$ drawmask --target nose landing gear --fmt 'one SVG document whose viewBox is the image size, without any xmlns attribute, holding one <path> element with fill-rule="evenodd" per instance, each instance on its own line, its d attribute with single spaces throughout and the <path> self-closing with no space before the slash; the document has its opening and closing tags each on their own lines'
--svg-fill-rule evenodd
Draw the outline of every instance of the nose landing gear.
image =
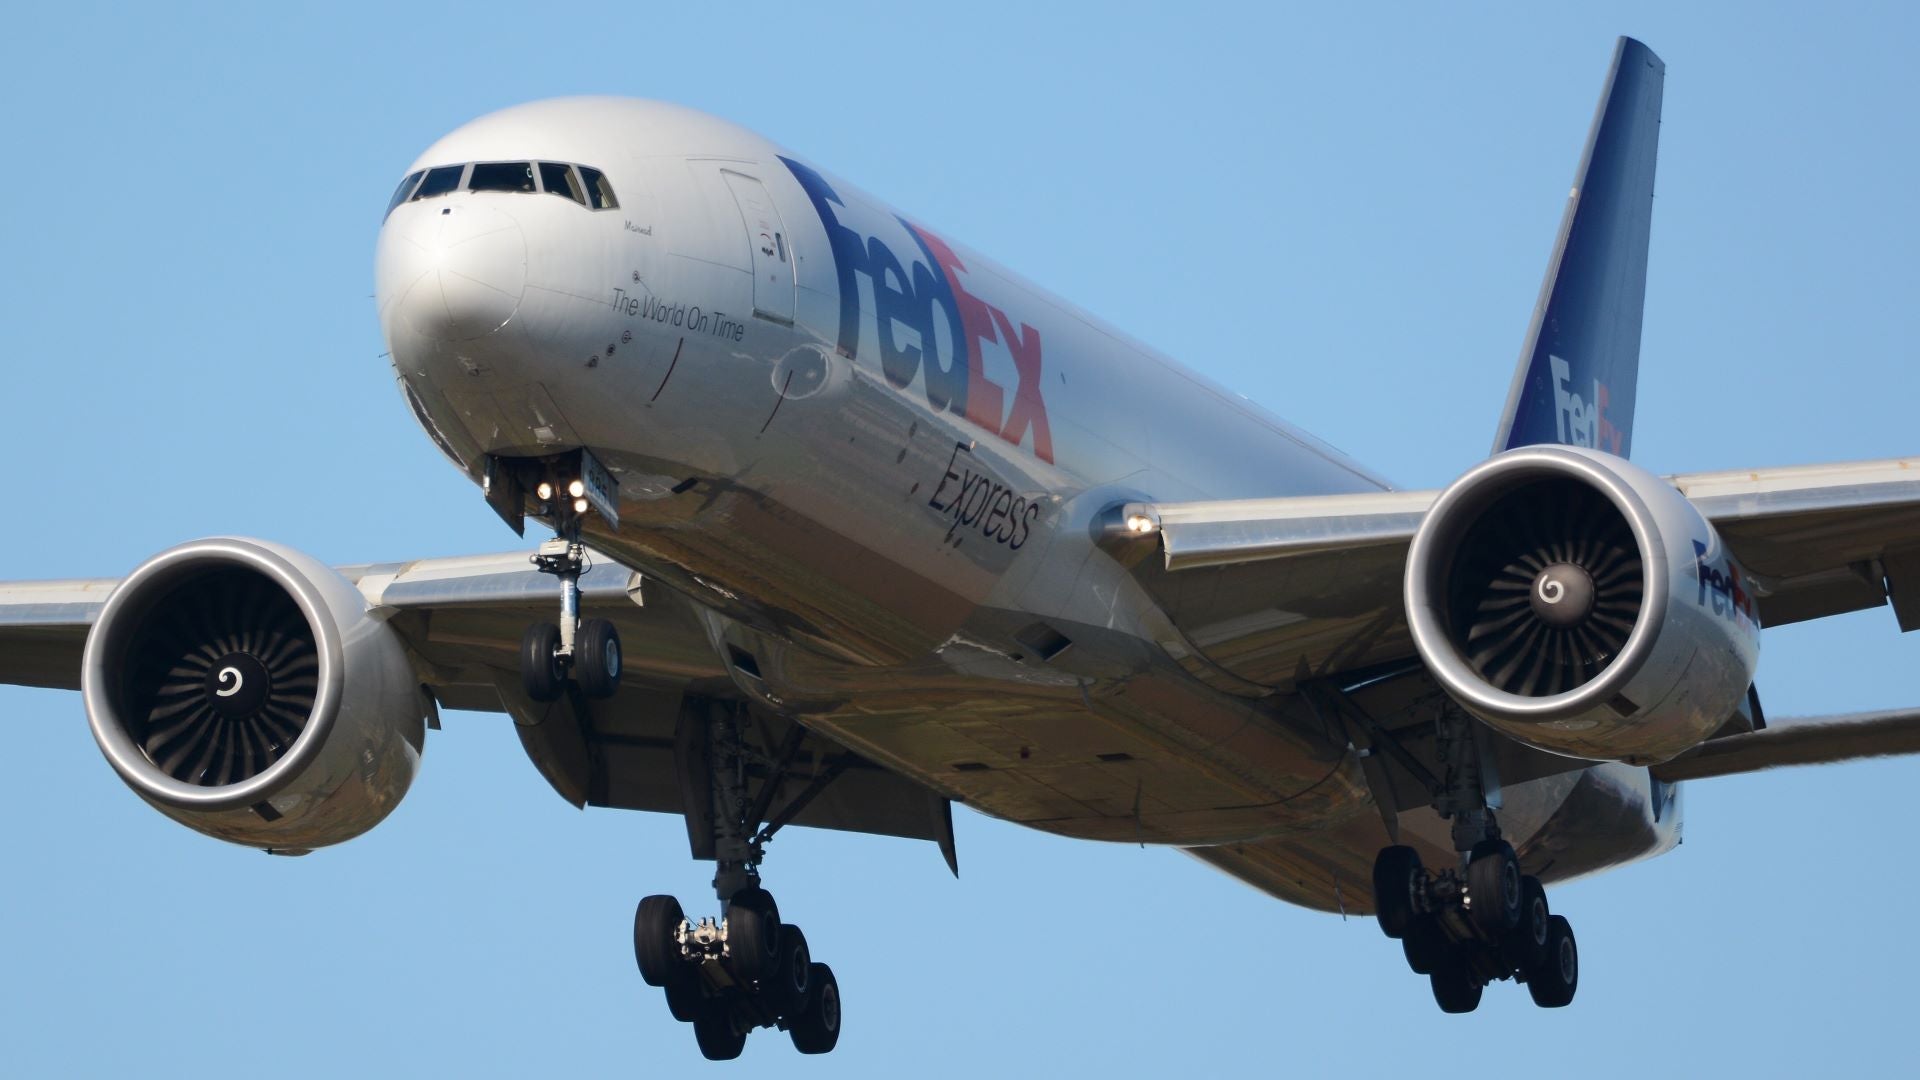
<svg viewBox="0 0 1920 1080">
<path fill-rule="evenodd" d="M 611 621 L 579 618 L 579 577 L 587 568 L 586 548 L 577 538 L 577 521 L 571 525 L 574 538 L 558 538 L 543 543 L 532 559 L 541 572 L 558 576 L 561 586 L 560 624 L 536 623 L 529 627 L 522 639 L 521 660 L 523 687 L 529 698 L 539 702 L 553 702 L 563 692 L 569 673 L 587 698 L 610 698 L 618 687 L 622 666 L 621 642 Z"/>
<path fill-rule="evenodd" d="M 618 530 L 620 499 L 618 481 L 587 448 L 578 448 L 549 456 L 529 459 L 486 456 L 482 485 L 488 503 L 512 529 L 523 534 L 528 514 L 552 522 L 556 536 L 538 547 L 531 560 L 538 571 L 557 577 L 562 588 L 558 623 L 535 623 L 523 635 L 520 654 L 523 690 L 530 699 L 543 703 L 555 701 L 568 689 L 569 677 L 586 698 L 605 699 L 616 691 L 621 674 L 621 646 L 616 628 L 605 620 L 579 617 L 579 579 L 590 567 L 581 529 L 589 513 L 597 513 L 609 527 Z"/>
</svg>

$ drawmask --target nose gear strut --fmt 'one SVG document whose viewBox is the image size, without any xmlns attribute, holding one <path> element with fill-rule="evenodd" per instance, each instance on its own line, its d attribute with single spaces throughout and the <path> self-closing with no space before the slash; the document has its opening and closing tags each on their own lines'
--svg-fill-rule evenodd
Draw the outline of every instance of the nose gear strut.
<svg viewBox="0 0 1920 1080">
<path fill-rule="evenodd" d="M 614 624 L 604 619 L 581 619 L 579 608 L 579 579 L 590 567 L 589 553 L 580 536 L 586 515 L 597 511 L 616 527 L 617 489 L 607 472 L 583 449 L 554 458 L 520 463 L 520 472 L 510 471 L 501 459 L 488 460 L 489 501 L 494 503 L 496 475 L 500 478 L 498 491 L 509 492 L 515 502 L 531 493 L 555 525 L 556 537 L 541 544 L 530 560 L 539 572 L 556 576 L 560 585 L 560 614 L 558 623 L 537 623 L 529 626 L 521 642 L 522 687 L 530 699 L 544 703 L 559 699 L 570 679 L 588 699 L 610 698 L 618 688 L 622 667 L 621 643 Z M 540 478 L 529 487 L 524 480 L 526 472 L 537 472 Z"/>
</svg>

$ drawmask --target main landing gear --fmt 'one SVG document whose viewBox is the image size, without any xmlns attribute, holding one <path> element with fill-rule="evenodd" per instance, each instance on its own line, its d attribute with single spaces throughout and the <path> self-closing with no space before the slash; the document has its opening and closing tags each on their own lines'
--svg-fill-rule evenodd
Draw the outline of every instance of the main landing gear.
<svg viewBox="0 0 1920 1080">
<path fill-rule="evenodd" d="M 634 927 L 635 955 L 643 980 L 662 989 L 673 1018 L 692 1025 L 701 1053 L 711 1061 L 738 1058 L 750 1031 L 759 1026 L 785 1029 L 796 1049 L 805 1054 L 826 1054 L 837 1045 L 841 1022 L 839 987 L 831 967 L 813 960 L 804 932 L 797 925 L 783 924 L 771 894 L 754 885 L 732 895 L 718 924 L 712 917 L 689 920 L 675 897 L 659 895 L 644 897 L 636 911 Z"/>
<path fill-rule="evenodd" d="M 1521 872 L 1513 847 L 1501 837 L 1487 793 L 1499 791 L 1489 762 L 1479 757 L 1468 718 L 1450 708 L 1440 722 L 1438 748 L 1447 774 L 1436 790 L 1435 809 L 1452 820 L 1453 843 L 1460 854 L 1459 867 L 1428 870 L 1413 847 L 1395 845 L 1380 852 L 1373 868 L 1373 892 L 1379 924 L 1388 937 L 1400 940 L 1410 969 L 1429 978 L 1435 1000 L 1446 1013 L 1466 1013 L 1478 1007 L 1484 986 L 1501 979 L 1524 981 L 1536 1006 L 1558 1008 L 1571 1003 L 1578 985 L 1578 949 L 1567 919 L 1551 913 L 1540 880 Z"/>
<path fill-rule="evenodd" d="M 634 918 L 634 952 L 644 982 L 662 989 L 673 1018 L 691 1024 L 702 1055 L 714 1061 L 738 1058 L 751 1031 L 762 1026 L 784 1030 L 801 1054 L 825 1054 L 836 1047 L 841 1029 L 841 994 L 832 968 L 813 959 L 806 935 L 799 926 L 783 921 L 773 896 L 761 885 L 759 870 L 766 843 L 839 773 L 831 765 L 761 826 L 806 734 L 796 723 L 782 745 L 767 752 L 746 747 L 741 731 L 748 718 L 744 707 L 718 709 L 694 735 L 703 744 L 683 754 L 689 769 L 697 762 L 710 781 L 711 814 L 688 813 L 689 828 L 696 855 L 716 860 L 715 892 L 722 904 L 721 917 L 689 918 L 676 898 L 659 894 L 641 899 Z M 758 793 L 749 790 L 749 780 L 755 772 L 762 777 Z"/>
<path fill-rule="evenodd" d="M 621 642 L 613 623 L 603 619 L 581 619 L 579 613 L 579 577 L 589 568 L 585 546 L 580 539 L 582 518 L 590 509 L 582 479 L 541 480 L 534 493 L 547 504 L 557 523 L 557 537 L 540 545 L 531 561 L 540 572 L 558 577 L 562 591 L 559 624 L 542 622 L 529 626 L 523 637 L 521 651 L 522 686 L 529 699 L 543 703 L 557 700 L 568 687 L 569 678 L 588 699 L 605 699 L 615 694 L 622 670 Z"/>
</svg>

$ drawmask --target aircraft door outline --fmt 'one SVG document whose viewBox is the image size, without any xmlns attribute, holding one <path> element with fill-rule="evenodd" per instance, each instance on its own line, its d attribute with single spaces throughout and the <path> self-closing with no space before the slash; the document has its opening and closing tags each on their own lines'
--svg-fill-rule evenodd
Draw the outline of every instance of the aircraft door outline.
<svg viewBox="0 0 1920 1080">
<path fill-rule="evenodd" d="M 794 320 L 795 278 L 789 241 L 777 211 L 764 186 L 757 178 L 728 169 L 721 169 L 721 175 L 740 213 L 749 243 L 751 265 L 754 278 L 753 299 L 755 316 L 790 325 Z"/>
</svg>

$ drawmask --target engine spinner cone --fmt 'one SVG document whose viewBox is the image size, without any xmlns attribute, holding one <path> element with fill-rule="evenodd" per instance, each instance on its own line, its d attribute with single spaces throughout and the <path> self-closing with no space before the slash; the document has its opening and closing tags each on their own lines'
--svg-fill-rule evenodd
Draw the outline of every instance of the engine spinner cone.
<svg viewBox="0 0 1920 1080">
<path fill-rule="evenodd" d="M 1567 630 L 1582 625 L 1594 609 L 1597 591 L 1593 577 L 1585 568 L 1571 562 L 1556 562 L 1542 569 L 1535 578 L 1530 594 L 1531 609 L 1541 622 L 1554 629 Z"/>
</svg>

